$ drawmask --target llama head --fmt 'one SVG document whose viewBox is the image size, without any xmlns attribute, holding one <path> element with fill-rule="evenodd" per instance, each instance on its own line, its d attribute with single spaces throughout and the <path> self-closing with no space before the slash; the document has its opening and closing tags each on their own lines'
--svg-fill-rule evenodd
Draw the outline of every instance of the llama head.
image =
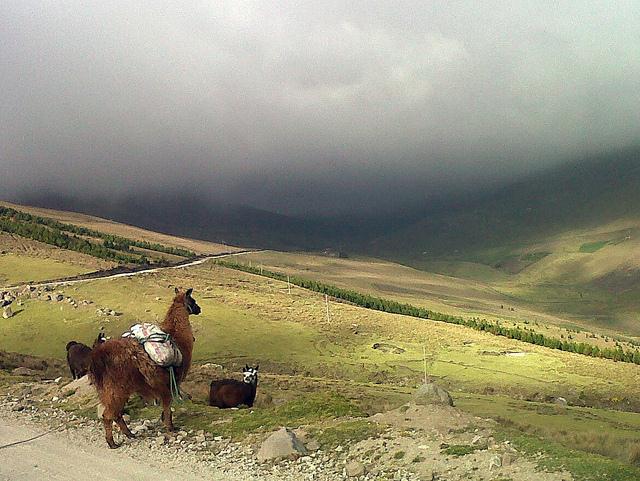
<svg viewBox="0 0 640 481">
<path fill-rule="evenodd" d="M 248 384 L 257 385 L 258 379 L 258 374 L 259 364 L 254 367 L 249 367 L 247 364 L 243 369 L 243 381 Z"/>
<path fill-rule="evenodd" d="M 101 330 L 98 335 L 94 342 L 93 346 L 94 348 L 100 344 L 101 344 L 107 341 L 108 339 L 105 335 L 103 331 Z"/>
<path fill-rule="evenodd" d="M 200 306 L 196 302 L 191 296 L 194 289 L 190 288 L 183 292 L 178 288 L 176 286 L 175 290 L 176 296 L 176 300 L 180 300 L 181 295 L 182 296 L 182 300 L 189 314 L 197 315 L 200 314 L 201 310 Z"/>
</svg>

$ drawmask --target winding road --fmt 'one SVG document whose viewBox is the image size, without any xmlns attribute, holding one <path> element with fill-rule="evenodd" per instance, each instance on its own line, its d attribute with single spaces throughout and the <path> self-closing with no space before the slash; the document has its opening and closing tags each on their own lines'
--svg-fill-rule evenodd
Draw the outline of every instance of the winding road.
<svg viewBox="0 0 640 481">
<path fill-rule="evenodd" d="M 164 270 L 185 268 L 201 264 L 209 260 L 255 253 L 264 252 L 264 250 L 245 250 L 241 251 L 211 255 L 188 262 L 170 266 L 151 268 L 111 274 L 107 271 L 99 271 L 88 274 L 92 277 L 62 279 L 37 283 L 28 283 L 32 287 L 39 287 L 65 285 L 70 285 L 102 279 L 109 279 L 125 277 L 130 277 L 150 273 L 160 272 Z M 12 290 L 27 283 L 22 283 L 18 285 L 4 287 L 0 287 L 0 291 Z M 102 273 L 105 275 L 100 275 Z"/>
</svg>

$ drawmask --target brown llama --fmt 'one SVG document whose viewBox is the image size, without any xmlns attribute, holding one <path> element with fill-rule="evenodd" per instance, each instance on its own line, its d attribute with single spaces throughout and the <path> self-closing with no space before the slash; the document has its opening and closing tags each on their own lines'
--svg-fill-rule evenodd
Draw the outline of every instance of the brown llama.
<svg viewBox="0 0 640 481">
<path fill-rule="evenodd" d="M 129 338 L 119 338 L 102 343 L 92 351 L 89 372 L 90 380 L 96 389 L 104 409 L 103 419 L 106 441 L 110 448 L 118 448 L 113 439 L 112 429 L 114 420 L 123 434 L 130 438 L 134 437 L 123 419 L 123 412 L 126 402 L 133 393 L 139 393 L 145 400 L 160 399 L 163 407 L 162 419 L 168 431 L 173 431 L 172 415 L 170 407 L 172 398 L 169 373 L 168 369 L 156 365 L 136 340 Z M 194 339 L 189 319 L 190 314 L 198 315 L 202 310 L 191 296 L 192 288 L 185 292 L 176 288 L 176 294 L 160 327 L 166 333 L 170 335 L 182 353 L 182 365 L 174 368 L 178 385 L 185 377 L 191 364 Z"/>
</svg>

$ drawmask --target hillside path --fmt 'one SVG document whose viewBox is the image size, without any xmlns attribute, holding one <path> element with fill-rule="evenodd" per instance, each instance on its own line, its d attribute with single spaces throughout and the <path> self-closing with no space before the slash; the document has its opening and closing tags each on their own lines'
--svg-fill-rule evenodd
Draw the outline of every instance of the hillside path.
<svg viewBox="0 0 640 481">
<path fill-rule="evenodd" d="M 174 480 L 189 481 L 227 481 L 226 476 L 209 471 L 206 477 L 194 473 L 188 461 L 182 464 L 173 462 L 170 466 L 158 459 L 155 463 L 134 459 L 121 450 L 110 450 L 93 444 L 70 438 L 65 432 L 52 432 L 33 440 L 0 449 L 0 481 L 39 481 L 43 480 L 60 481 L 98 479 L 105 481 L 135 480 L 140 481 Z M 6 418 L 0 418 L 0 446 L 32 438 L 47 432 L 45 428 L 34 428 Z"/>
<path fill-rule="evenodd" d="M 160 272 L 164 270 L 185 268 L 201 264 L 209 260 L 254 253 L 264 252 L 262 250 L 246 250 L 234 252 L 211 255 L 192 261 L 176 265 L 136 270 L 114 274 L 110 274 L 105 271 L 103 275 L 98 275 L 101 271 L 90 274 L 97 274 L 90 277 L 74 279 L 73 278 L 34 283 L 28 284 L 32 287 L 39 287 L 65 285 L 70 285 L 104 279 L 109 279 L 125 277 L 130 277 L 144 274 Z M 16 285 L 5 287 L 0 287 L 0 290 L 7 290 L 16 289 L 19 285 L 23 285 L 26 283 L 20 283 Z"/>
</svg>

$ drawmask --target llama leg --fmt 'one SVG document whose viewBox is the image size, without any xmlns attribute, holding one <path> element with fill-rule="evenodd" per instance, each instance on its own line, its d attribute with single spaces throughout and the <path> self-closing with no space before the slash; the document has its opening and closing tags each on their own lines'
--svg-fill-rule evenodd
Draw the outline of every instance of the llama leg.
<svg viewBox="0 0 640 481">
<path fill-rule="evenodd" d="M 168 431 L 173 432 L 174 428 L 172 420 L 171 403 L 171 395 L 170 394 L 166 395 L 163 395 L 162 400 L 163 410 L 161 418 L 165 425 Z"/>
<path fill-rule="evenodd" d="M 111 395 L 103 399 L 102 402 L 105 408 L 103 415 L 103 421 L 105 429 L 105 435 L 107 443 L 111 449 L 119 447 L 117 446 L 113 439 L 113 422 L 118 420 L 118 425 L 122 428 L 119 421 L 122 417 L 122 413 L 126 402 L 126 398 L 116 397 L 111 391 Z M 125 423 L 126 432 L 128 428 Z M 123 433 L 126 434 L 126 433 L 123 429 Z"/>
<path fill-rule="evenodd" d="M 109 446 L 109 448 L 114 449 L 119 446 L 114 442 L 112 429 L 113 425 L 113 419 L 109 419 L 103 415 L 103 422 L 105 430 L 105 437 L 106 441 Z"/>
<path fill-rule="evenodd" d="M 130 439 L 135 438 L 135 435 L 131 432 L 123 418 L 121 414 L 120 416 L 116 421 L 116 422 L 120 429 L 122 433 Z"/>
</svg>

